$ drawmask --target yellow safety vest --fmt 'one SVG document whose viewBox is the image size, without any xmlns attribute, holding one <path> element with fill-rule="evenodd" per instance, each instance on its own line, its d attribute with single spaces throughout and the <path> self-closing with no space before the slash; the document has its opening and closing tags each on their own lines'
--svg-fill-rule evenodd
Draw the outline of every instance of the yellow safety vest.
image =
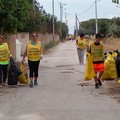
<svg viewBox="0 0 120 120">
<path fill-rule="evenodd" d="M 31 41 L 29 41 L 27 47 L 27 54 L 28 60 L 33 61 L 39 61 L 40 60 L 41 52 L 41 42 L 39 41 L 38 40 L 37 44 L 32 45 Z"/>
<path fill-rule="evenodd" d="M 86 40 L 85 39 L 83 40 L 82 41 L 79 37 L 78 39 L 78 43 L 77 41 L 78 48 L 83 49 L 87 48 L 86 47 Z"/>
<path fill-rule="evenodd" d="M 9 53 L 8 44 L 6 43 L 2 43 L 4 44 L 0 46 L 0 62 L 5 62 L 9 60 Z"/>
<path fill-rule="evenodd" d="M 100 45 L 95 45 L 93 41 L 91 44 L 90 42 L 90 47 L 93 61 L 103 61 L 104 59 L 104 50 L 103 43 L 100 42 Z"/>
</svg>

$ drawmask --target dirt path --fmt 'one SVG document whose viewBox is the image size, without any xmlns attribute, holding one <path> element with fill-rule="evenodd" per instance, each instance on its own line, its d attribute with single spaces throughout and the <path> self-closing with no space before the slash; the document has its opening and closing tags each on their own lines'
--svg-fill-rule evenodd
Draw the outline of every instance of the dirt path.
<svg viewBox="0 0 120 120">
<path fill-rule="evenodd" d="M 114 120 L 120 120 L 120 115 L 119 113 L 120 109 L 120 104 L 115 100 L 113 95 L 108 93 L 111 93 L 110 88 L 111 83 L 106 81 L 103 82 L 103 86 L 97 90 L 94 87 L 94 81 L 89 81 L 87 82 L 83 80 L 84 71 L 85 65 L 79 65 L 77 55 L 75 43 L 74 41 L 70 41 L 63 43 L 61 43 L 56 47 L 47 52 L 44 56 L 44 58 L 41 62 L 39 70 L 39 86 L 32 88 L 25 86 L 20 86 L 13 88 L 3 87 L 5 88 L 0 89 L 0 120 L 107 120 L 105 119 Z"/>
</svg>

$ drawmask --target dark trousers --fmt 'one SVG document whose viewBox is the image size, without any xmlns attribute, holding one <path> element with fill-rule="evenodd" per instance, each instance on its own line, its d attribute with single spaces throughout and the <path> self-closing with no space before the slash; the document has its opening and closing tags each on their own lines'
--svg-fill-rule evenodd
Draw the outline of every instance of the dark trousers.
<svg viewBox="0 0 120 120">
<path fill-rule="evenodd" d="M 30 73 L 29 77 L 38 77 L 38 71 L 40 60 L 38 61 L 32 61 L 28 60 L 29 69 Z"/>
<path fill-rule="evenodd" d="M 7 72 L 8 65 L 0 65 L 0 85 L 2 82 L 6 82 L 7 75 L 8 73 L 7 74 L 8 70 Z"/>
</svg>

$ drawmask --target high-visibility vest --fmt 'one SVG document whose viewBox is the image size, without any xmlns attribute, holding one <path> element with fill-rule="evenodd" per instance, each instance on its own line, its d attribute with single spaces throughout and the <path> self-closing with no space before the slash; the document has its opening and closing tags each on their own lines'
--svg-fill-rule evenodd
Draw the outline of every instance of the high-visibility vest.
<svg viewBox="0 0 120 120">
<path fill-rule="evenodd" d="M 83 49 L 87 48 L 86 47 L 86 40 L 84 38 L 82 41 L 79 37 L 77 42 L 78 48 Z"/>
<path fill-rule="evenodd" d="M 104 59 L 104 50 L 103 43 L 99 42 L 101 43 L 99 45 L 95 45 L 93 41 L 91 44 L 90 42 L 90 47 L 93 61 L 103 61 Z"/>
<path fill-rule="evenodd" d="M 28 60 L 33 61 L 39 61 L 40 60 L 41 52 L 41 42 L 39 41 L 36 42 L 38 43 L 33 45 L 31 42 L 32 41 L 29 41 L 27 47 L 27 54 Z"/>
<path fill-rule="evenodd" d="M 0 62 L 5 62 L 9 60 L 9 53 L 8 44 L 6 43 L 2 43 L 4 44 L 0 45 Z"/>
</svg>

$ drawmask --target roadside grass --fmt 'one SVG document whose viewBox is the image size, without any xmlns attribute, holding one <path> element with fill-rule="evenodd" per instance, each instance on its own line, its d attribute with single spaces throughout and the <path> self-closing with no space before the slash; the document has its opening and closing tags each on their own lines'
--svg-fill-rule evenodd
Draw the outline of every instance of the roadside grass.
<svg viewBox="0 0 120 120">
<path fill-rule="evenodd" d="M 45 51 L 57 45 L 59 42 L 50 42 L 49 44 L 45 45 L 44 50 Z"/>
<path fill-rule="evenodd" d="M 108 81 L 106 80 L 108 87 L 108 92 L 107 93 L 110 97 L 111 98 L 116 99 L 114 100 L 118 100 L 116 101 L 120 103 L 120 83 L 119 85 L 118 80 L 120 80 L 120 78 L 119 78 L 112 80 Z M 120 52 L 120 38 L 111 38 L 113 37 L 106 39 L 104 41 L 105 51 L 110 51 L 117 50 L 117 48 Z"/>
<path fill-rule="evenodd" d="M 120 38 L 111 38 L 113 37 L 106 39 L 104 41 L 105 51 L 109 51 L 118 50 L 116 49 L 120 50 Z"/>
<path fill-rule="evenodd" d="M 112 37 L 108 38 L 104 38 L 103 40 L 105 51 L 110 51 L 117 50 L 117 48 L 120 52 L 120 38 L 115 38 Z M 94 37 L 93 36 L 90 40 L 89 42 L 88 40 L 88 44 L 90 41 L 94 41 Z"/>
</svg>

